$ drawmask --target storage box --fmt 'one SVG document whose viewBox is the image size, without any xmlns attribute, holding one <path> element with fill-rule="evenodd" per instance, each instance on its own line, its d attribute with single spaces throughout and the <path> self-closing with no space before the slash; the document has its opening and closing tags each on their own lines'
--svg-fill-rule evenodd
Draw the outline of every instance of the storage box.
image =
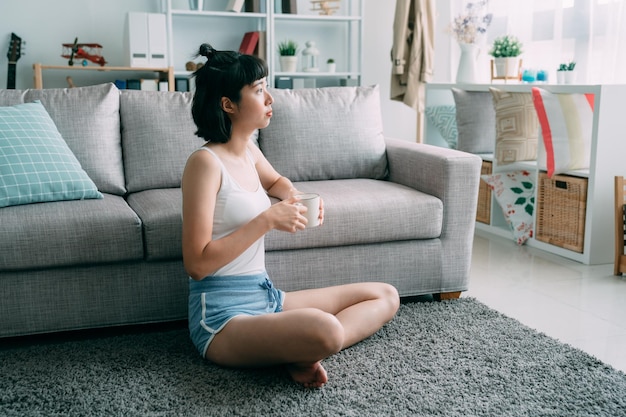
<svg viewBox="0 0 626 417">
<path fill-rule="evenodd" d="M 538 177 L 537 194 L 536 239 L 547 243 L 580 253 L 583 253 L 588 179 L 563 175 L 555 175 L 550 179 L 545 172 L 540 172 Z"/>
<path fill-rule="evenodd" d="M 491 189 L 486 182 L 481 179 L 479 186 L 478 202 L 477 204 L 476 221 L 487 224 L 490 224 L 491 207 Z M 482 161 L 481 175 L 490 175 L 492 172 L 492 162 L 488 161 Z"/>
</svg>

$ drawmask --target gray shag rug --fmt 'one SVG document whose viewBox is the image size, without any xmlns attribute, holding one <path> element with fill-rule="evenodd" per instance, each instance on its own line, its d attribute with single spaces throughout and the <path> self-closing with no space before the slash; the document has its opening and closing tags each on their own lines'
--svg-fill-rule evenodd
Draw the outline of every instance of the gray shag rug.
<svg viewBox="0 0 626 417">
<path fill-rule="evenodd" d="M 442 302 L 403 302 L 395 319 L 369 339 L 328 359 L 324 363 L 329 375 L 329 383 L 321 389 L 308 390 L 293 384 L 282 368 L 243 370 L 223 369 L 201 359 L 195 350 L 182 323 L 158 330 L 154 327 L 63 335 L 65 337 L 24 339 L 0 342 L 0 416 L 383 416 L 626 416 L 626 375 L 583 352 L 534 331 L 470 298 Z"/>
</svg>

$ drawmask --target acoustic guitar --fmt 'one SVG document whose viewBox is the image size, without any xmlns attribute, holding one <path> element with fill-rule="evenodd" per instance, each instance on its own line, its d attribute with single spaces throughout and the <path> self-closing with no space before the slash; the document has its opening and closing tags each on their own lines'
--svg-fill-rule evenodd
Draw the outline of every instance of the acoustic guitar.
<svg viewBox="0 0 626 417">
<path fill-rule="evenodd" d="M 22 39 L 12 32 L 7 55 L 8 63 L 7 89 L 15 89 L 16 85 L 16 65 L 22 54 Z"/>
</svg>

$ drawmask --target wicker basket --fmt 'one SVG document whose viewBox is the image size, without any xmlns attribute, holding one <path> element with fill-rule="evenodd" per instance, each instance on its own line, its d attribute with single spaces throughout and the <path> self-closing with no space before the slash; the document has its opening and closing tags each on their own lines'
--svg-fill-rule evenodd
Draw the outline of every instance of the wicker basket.
<svg viewBox="0 0 626 417">
<path fill-rule="evenodd" d="M 490 224 L 491 204 L 491 189 L 485 181 L 481 180 L 479 187 L 478 201 L 477 206 L 476 221 L 481 222 L 486 224 Z M 490 175 L 492 172 L 492 162 L 488 161 L 482 161 L 481 175 Z"/>
<path fill-rule="evenodd" d="M 536 239 L 550 244 L 581 253 L 583 252 L 588 179 L 562 175 L 556 175 L 548 179 L 546 172 L 540 172 L 538 180 L 536 228 Z"/>
</svg>

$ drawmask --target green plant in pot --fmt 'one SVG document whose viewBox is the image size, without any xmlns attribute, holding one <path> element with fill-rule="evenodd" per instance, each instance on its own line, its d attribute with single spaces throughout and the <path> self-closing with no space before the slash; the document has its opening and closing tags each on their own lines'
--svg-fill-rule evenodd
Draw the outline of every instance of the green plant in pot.
<svg viewBox="0 0 626 417">
<path fill-rule="evenodd" d="M 489 53 L 494 59 L 496 74 L 499 77 L 514 78 L 519 78 L 520 62 L 521 62 L 519 57 L 523 51 L 523 45 L 519 39 L 512 35 L 503 35 L 495 39 L 489 52 Z"/>
<path fill-rule="evenodd" d="M 329 58 L 327 61 L 327 66 L 328 72 L 332 72 L 331 73 L 336 71 L 336 64 L 334 59 L 333 58 Z"/>
<path fill-rule="evenodd" d="M 576 65 L 576 61 L 572 61 L 560 64 L 557 70 L 557 84 L 574 84 L 576 79 L 575 69 Z"/>
<path fill-rule="evenodd" d="M 278 43 L 278 50 L 280 58 L 281 71 L 286 72 L 295 72 L 297 68 L 297 63 L 298 43 L 292 40 L 286 40 Z"/>
</svg>

